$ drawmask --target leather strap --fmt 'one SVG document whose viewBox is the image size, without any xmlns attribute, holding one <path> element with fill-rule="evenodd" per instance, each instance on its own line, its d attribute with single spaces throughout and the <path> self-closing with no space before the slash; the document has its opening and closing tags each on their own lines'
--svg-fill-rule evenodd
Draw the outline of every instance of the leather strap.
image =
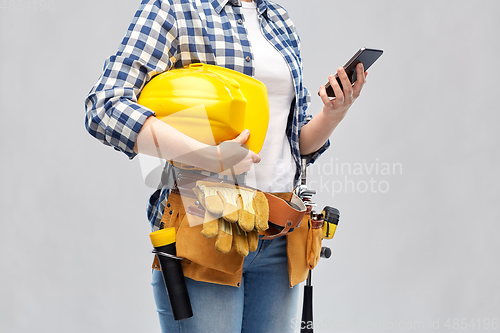
<svg viewBox="0 0 500 333">
<path fill-rule="evenodd" d="M 299 227 L 302 220 L 307 210 L 302 200 L 293 193 L 290 202 L 288 202 L 270 193 L 264 193 L 269 203 L 269 222 L 283 228 L 279 233 L 262 237 L 262 239 L 273 239 L 285 235 L 295 228 Z"/>
<path fill-rule="evenodd" d="M 322 219 L 321 219 L 317 221 L 311 221 L 311 228 L 314 229 L 318 229 L 322 228 L 324 224 L 324 220 Z"/>
</svg>

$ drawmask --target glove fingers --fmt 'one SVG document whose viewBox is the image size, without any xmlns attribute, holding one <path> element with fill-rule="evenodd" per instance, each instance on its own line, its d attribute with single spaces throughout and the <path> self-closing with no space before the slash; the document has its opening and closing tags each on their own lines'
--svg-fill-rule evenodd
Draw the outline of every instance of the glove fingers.
<svg viewBox="0 0 500 333">
<path fill-rule="evenodd" d="M 255 212 L 253 208 L 253 204 L 252 203 L 255 192 L 245 190 L 240 188 L 240 203 L 242 207 L 240 214 L 239 220 L 239 224 L 242 229 L 247 232 L 254 230 L 255 224 Z"/>
<path fill-rule="evenodd" d="M 219 216 L 212 213 L 205 209 L 205 214 L 204 218 L 203 229 L 201 232 L 202 235 L 207 238 L 213 238 L 217 236 L 219 227 L 218 228 L 219 223 L 218 222 Z M 198 187 L 194 187 L 193 191 L 201 205 L 205 208 L 206 206 L 204 193 Z"/>
<path fill-rule="evenodd" d="M 232 236 L 231 224 L 230 223 L 225 221 L 221 218 L 222 219 L 219 219 L 220 224 L 220 228 L 215 244 L 215 248 L 219 251 L 223 253 L 227 253 L 231 250 L 233 234 Z"/>
<path fill-rule="evenodd" d="M 245 210 L 251 213 L 251 214 L 255 214 L 252 203 L 254 196 L 256 192 L 254 191 L 246 190 L 242 188 L 240 188 L 240 196 L 242 200 L 243 208 Z"/>
<path fill-rule="evenodd" d="M 247 238 L 247 234 L 242 230 L 239 228 L 237 224 L 232 224 L 233 230 L 233 239 L 234 243 L 237 253 L 244 257 L 248 256 L 249 250 L 249 246 Z"/>
<path fill-rule="evenodd" d="M 206 211 L 203 225 L 203 229 L 201 232 L 202 235 L 207 238 L 213 238 L 217 236 L 219 232 L 219 218 L 208 211 Z"/>
<path fill-rule="evenodd" d="M 254 230 L 255 231 L 247 232 L 248 247 L 250 249 L 248 250 L 253 252 L 257 250 L 259 238 L 259 234 L 258 231 Z"/>
<path fill-rule="evenodd" d="M 241 215 L 239 219 L 239 223 L 238 223 L 241 228 L 242 229 L 247 232 L 254 230 L 255 224 L 255 215 L 248 212 L 249 211 L 243 210 Z"/>
<path fill-rule="evenodd" d="M 200 189 L 203 194 L 204 200 L 199 200 L 200 202 L 204 201 L 204 206 L 206 210 L 212 213 L 220 216 L 222 214 L 224 206 L 217 193 L 217 189 L 213 187 L 206 186 L 201 183 L 197 183 L 198 188 Z"/>
<path fill-rule="evenodd" d="M 253 204 L 255 212 L 255 228 L 260 231 L 268 230 L 269 226 L 268 224 L 269 216 L 269 206 L 266 196 L 261 192 L 256 192 L 253 200 Z"/>
<path fill-rule="evenodd" d="M 221 188 L 222 189 L 217 192 L 220 199 L 224 206 L 222 214 L 223 218 L 227 221 L 233 223 L 237 222 L 239 218 L 239 214 L 237 204 L 237 193 L 234 191 L 231 192 Z"/>
<path fill-rule="evenodd" d="M 218 195 L 211 195 L 209 196 L 205 196 L 205 201 L 206 205 L 205 208 L 212 213 L 218 215 L 222 215 L 224 207 L 224 206 Z"/>
</svg>

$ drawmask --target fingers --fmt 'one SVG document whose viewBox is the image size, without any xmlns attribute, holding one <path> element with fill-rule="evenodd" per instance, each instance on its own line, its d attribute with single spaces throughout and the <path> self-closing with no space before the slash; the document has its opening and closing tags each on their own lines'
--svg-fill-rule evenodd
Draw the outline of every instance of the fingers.
<svg viewBox="0 0 500 333">
<path fill-rule="evenodd" d="M 236 156 L 234 155 L 222 159 L 224 167 L 224 171 L 219 173 L 222 175 L 231 175 L 233 174 L 238 175 L 249 171 L 255 163 L 259 163 L 261 161 L 261 157 L 253 152 L 249 150 L 245 150 L 246 154 L 243 158 L 239 159 L 240 158 L 233 158 Z M 241 150 L 245 148 L 240 147 Z"/>
<path fill-rule="evenodd" d="M 330 75 L 329 77 L 329 81 L 335 94 L 335 100 L 340 102 L 342 103 L 344 99 L 344 94 L 341 87 L 340 86 L 335 75 Z M 339 70 L 342 68 L 339 68 L 337 75 L 338 77 Z M 344 84 L 344 83 L 341 84 L 345 85 Z M 342 78 L 341 81 L 342 82 Z"/>
<path fill-rule="evenodd" d="M 250 135 L 250 130 L 246 129 L 240 133 L 235 139 L 228 141 L 231 142 L 238 143 L 242 145 L 247 141 Z M 259 163 L 261 160 L 260 156 L 252 151 L 248 150 L 248 147 L 244 146 L 240 147 L 243 148 L 248 153 L 245 153 L 246 157 L 251 159 L 253 163 Z M 238 154 L 242 154 L 242 150 L 240 148 Z"/>
<path fill-rule="evenodd" d="M 232 142 L 236 142 L 242 144 L 243 144 L 248 140 L 250 133 L 251 132 L 247 129 L 246 129 L 240 133 L 235 139 L 231 140 Z"/>
<path fill-rule="evenodd" d="M 250 135 L 250 130 L 246 129 L 239 134 L 235 139 L 225 142 L 224 142 L 219 146 L 225 145 L 225 147 L 229 148 L 230 152 L 232 152 L 231 156 L 240 156 L 240 160 L 249 160 L 253 163 L 258 163 L 261 161 L 261 157 L 259 155 L 248 149 L 248 147 L 243 145 L 248 139 Z M 236 146 L 233 144 L 237 143 L 240 145 Z"/>
<path fill-rule="evenodd" d="M 327 95 L 325 86 L 321 86 L 319 92 L 321 98 L 324 105 L 332 106 L 337 103 L 344 103 L 344 93 L 337 80 L 337 77 L 339 77 L 342 83 L 343 87 L 350 86 L 350 82 L 343 68 L 338 68 L 338 75 L 329 75 L 328 79 L 336 97 L 332 99 Z M 344 78 L 340 77 L 340 72 L 343 72 Z"/>
<path fill-rule="evenodd" d="M 319 93 L 320 93 L 320 97 L 324 105 L 328 105 L 331 104 L 331 101 L 328 95 L 327 94 L 325 86 L 320 86 Z"/>
<path fill-rule="evenodd" d="M 367 72 L 365 71 L 362 63 L 359 63 L 356 67 L 357 75 L 357 79 L 353 87 L 353 94 L 354 98 L 360 97 L 359 96 L 362 89 L 362 88 L 366 81 L 366 78 Z"/>
<path fill-rule="evenodd" d="M 260 163 L 261 159 L 261 157 L 257 154 L 251 151 L 249 151 L 251 155 L 252 161 L 254 163 Z"/>
<path fill-rule="evenodd" d="M 337 75 L 330 75 L 328 79 L 335 94 L 335 99 L 330 99 L 327 94 L 325 87 L 321 86 L 319 91 L 320 97 L 324 105 L 332 106 L 346 103 L 351 105 L 360 94 L 362 88 L 366 81 L 367 72 L 365 71 L 362 63 L 359 63 L 356 67 L 357 80 L 353 85 L 343 67 L 337 69 Z M 337 77 L 340 80 L 341 86 L 338 82 Z"/>
<path fill-rule="evenodd" d="M 349 102 L 351 101 L 353 97 L 353 93 L 352 84 L 344 69 L 342 67 L 337 70 L 337 74 L 341 81 L 343 88 L 343 97 Z"/>
<path fill-rule="evenodd" d="M 238 135 L 235 139 L 225 141 L 219 144 L 219 158 L 222 165 L 222 170 L 221 174 L 226 175 L 233 174 L 240 174 L 249 171 L 254 163 L 258 163 L 262 160 L 260 156 L 252 151 L 244 144 L 248 139 L 250 135 L 250 131 L 246 129 Z"/>
</svg>

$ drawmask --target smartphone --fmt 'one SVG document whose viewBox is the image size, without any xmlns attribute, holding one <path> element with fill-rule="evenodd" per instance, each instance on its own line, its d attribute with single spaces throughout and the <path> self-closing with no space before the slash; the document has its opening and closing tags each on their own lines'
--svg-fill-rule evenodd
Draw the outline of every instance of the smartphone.
<svg viewBox="0 0 500 333">
<path fill-rule="evenodd" d="M 383 54 L 383 50 L 379 49 L 361 48 L 344 66 L 345 71 L 351 83 L 354 84 L 357 79 L 356 67 L 359 62 L 363 63 L 364 69 L 365 71 Z M 334 91 L 329 82 L 325 86 L 328 97 L 335 97 Z M 337 74 L 334 75 L 341 89 L 343 88 L 341 81 Z"/>
</svg>

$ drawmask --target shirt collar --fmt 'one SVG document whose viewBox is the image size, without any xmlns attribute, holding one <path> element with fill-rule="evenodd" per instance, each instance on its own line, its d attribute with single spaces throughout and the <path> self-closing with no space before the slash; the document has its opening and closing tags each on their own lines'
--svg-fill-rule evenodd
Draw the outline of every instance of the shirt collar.
<svg viewBox="0 0 500 333">
<path fill-rule="evenodd" d="M 217 14 L 221 14 L 220 13 L 226 4 L 228 4 L 228 3 L 234 6 L 241 6 L 241 1 L 239 0 L 212 0 L 211 3 Z"/>
<path fill-rule="evenodd" d="M 236 7 L 241 7 L 241 0 L 212 0 L 211 3 L 216 12 L 219 14 L 226 5 L 229 4 Z M 266 0 L 256 0 L 257 5 L 257 9 L 260 15 L 267 11 L 268 7 L 268 1 Z"/>
</svg>

